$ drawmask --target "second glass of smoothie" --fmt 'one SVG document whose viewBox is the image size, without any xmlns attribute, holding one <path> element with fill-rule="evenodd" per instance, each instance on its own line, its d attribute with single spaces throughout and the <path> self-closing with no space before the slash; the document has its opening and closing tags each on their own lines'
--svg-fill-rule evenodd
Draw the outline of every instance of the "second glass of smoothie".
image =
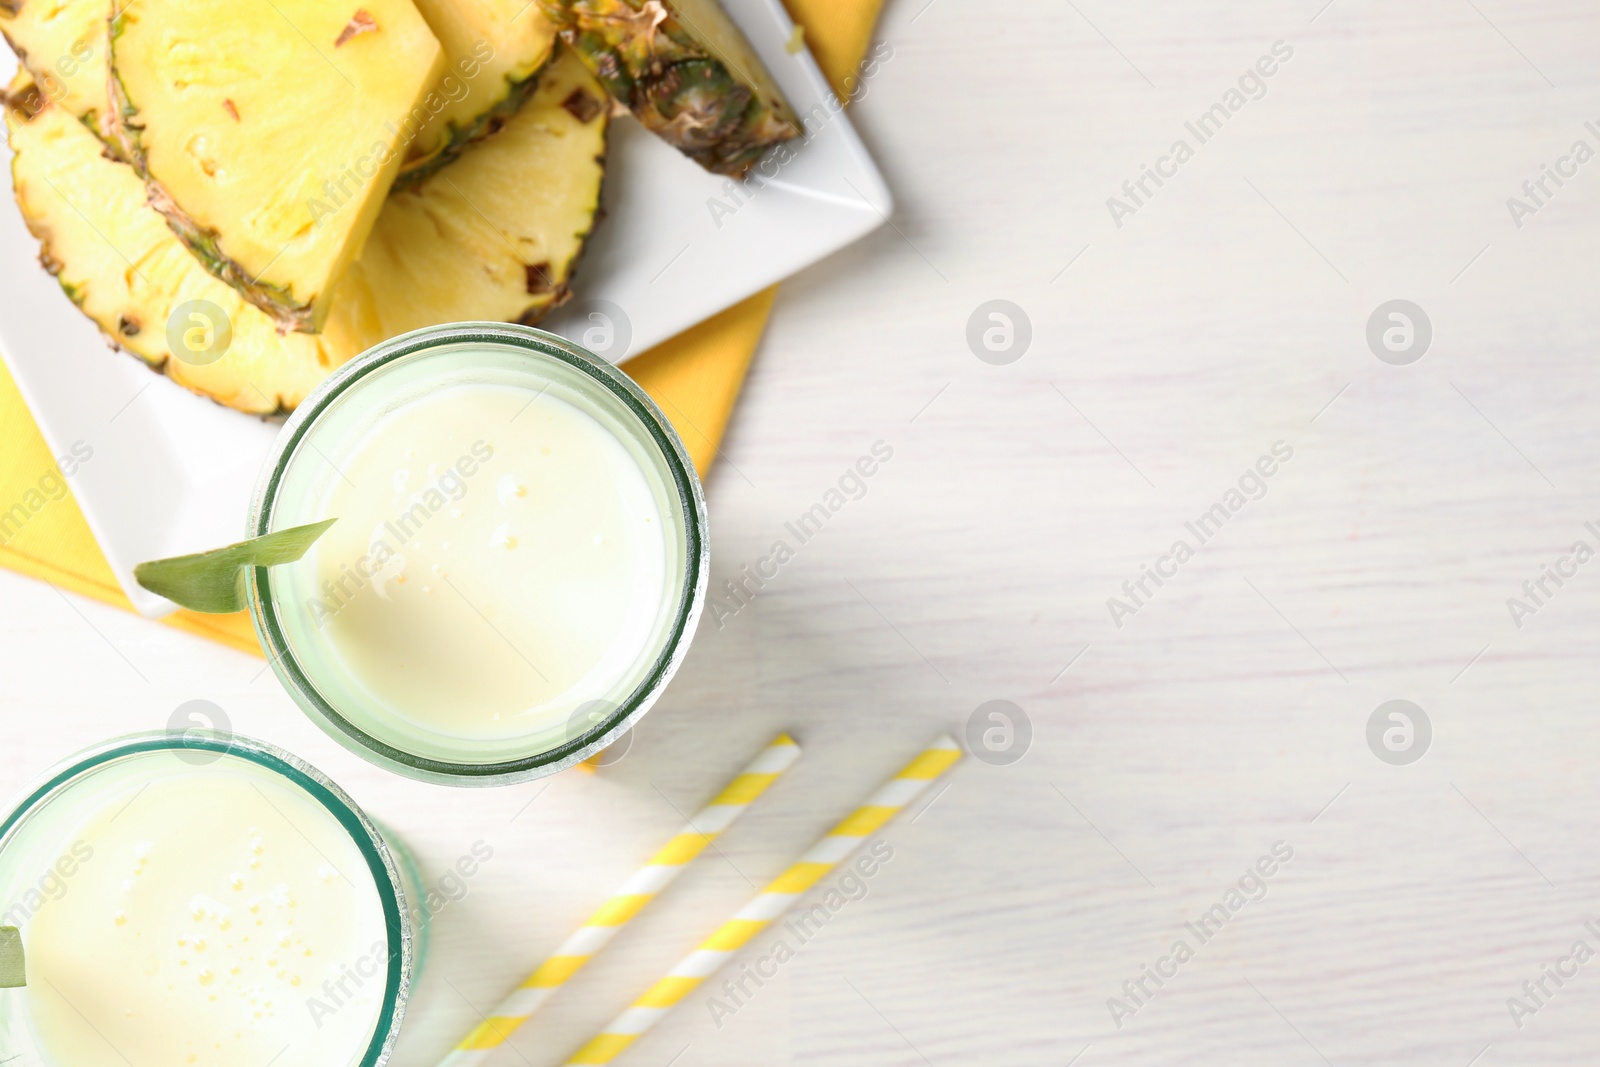
<svg viewBox="0 0 1600 1067">
<path fill-rule="evenodd" d="M 376 826 L 331 781 L 287 752 L 245 737 L 141 735 L 109 741 L 54 768 L 0 823 L 0 924 L 21 930 L 27 984 L 0 991 L 0 1061 L 18 1067 L 125 1067 L 129 1063 L 228 1067 L 275 1062 L 311 1067 L 372 1067 L 387 1060 L 398 1033 L 414 972 L 420 931 L 411 920 L 400 867 Z"/>
</svg>

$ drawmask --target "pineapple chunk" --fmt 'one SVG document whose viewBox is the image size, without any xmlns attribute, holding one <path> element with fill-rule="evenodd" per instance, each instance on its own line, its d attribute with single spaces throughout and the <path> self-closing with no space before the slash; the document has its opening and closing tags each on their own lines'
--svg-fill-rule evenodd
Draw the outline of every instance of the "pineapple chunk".
<svg viewBox="0 0 1600 1067">
<path fill-rule="evenodd" d="M 340 300 L 372 310 L 382 337 L 444 322 L 471 320 L 535 322 L 568 298 L 573 271 L 598 209 L 608 121 L 603 90 L 570 51 L 564 49 L 544 68 L 532 99 L 493 136 L 472 144 L 460 158 L 414 189 L 391 195 L 361 257 L 344 280 Z"/>
<path fill-rule="evenodd" d="M 56 277 L 70 298 L 111 340 L 184 386 L 246 412 L 269 413 L 293 408 L 332 368 L 362 350 L 348 345 L 341 348 L 333 335 L 279 334 L 271 319 L 201 267 L 146 202 L 145 184 L 129 166 L 105 157 L 99 140 L 62 104 L 53 104 L 21 74 L 8 95 L 7 120 L 15 194 L 25 222 L 41 245 L 41 261 Z M 175 310 L 190 301 L 208 301 L 226 315 L 232 335 L 221 358 L 210 363 L 186 350 L 177 359 L 169 348 L 168 327 Z M 202 324 L 180 316 L 179 331 Z M 209 348 L 214 340 L 201 338 L 195 349 Z"/>
<path fill-rule="evenodd" d="M 523 105 L 536 87 L 535 76 L 550 58 L 556 41 L 556 27 L 531 0 L 415 0 L 416 6 L 441 43 L 447 60 L 444 76 L 423 101 L 424 113 L 414 113 L 416 124 L 395 188 L 410 188 L 459 155 L 466 145 L 493 132 Z"/>
<path fill-rule="evenodd" d="M 42 94 L 72 114 L 79 117 L 103 138 L 109 138 L 109 129 L 103 124 L 107 109 L 108 43 L 107 24 L 112 0 L 0 0 L 0 30 Z"/>
<path fill-rule="evenodd" d="M 444 63 L 441 46 L 410 0 L 279 0 L 241 5 L 233 0 L 117 0 L 111 21 L 111 127 L 123 152 L 147 181 L 150 202 L 204 266 L 287 329 L 316 333 L 327 316 L 335 285 L 366 240 L 402 160 L 403 122 L 439 79 Z"/>
<path fill-rule="evenodd" d="M 145 201 L 145 185 L 131 167 L 105 157 L 95 136 L 61 105 L 52 105 L 23 75 L 12 88 L 7 111 L 16 195 L 29 229 L 41 242 L 41 259 L 73 301 L 114 342 L 187 387 L 243 411 L 265 413 L 292 409 L 330 370 L 386 338 L 422 326 L 465 320 L 535 321 L 566 297 L 577 260 L 598 208 L 607 122 L 601 89 L 573 57 L 564 53 L 545 68 L 531 101 L 494 137 L 468 146 L 458 160 L 415 189 L 388 197 L 363 253 L 338 285 L 321 334 L 279 333 L 272 319 L 206 271 Z M 197 361 L 190 350 L 175 352 L 168 331 L 177 311 L 192 301 L 206 301 L 220 309 L 231 328 L 231 341 L 215 362 Z M 178 314 L 177 337 L 192 320 Z"/>
<path fill-rule="evenodd" d="M 770 73 L 716 0 L 538 0 L 568 43 L 616 100 L 628 108 L 643 125 L 712 172 L 741 178 L 770 145 L 800 136 L 801 124 Z"/>
</svg>

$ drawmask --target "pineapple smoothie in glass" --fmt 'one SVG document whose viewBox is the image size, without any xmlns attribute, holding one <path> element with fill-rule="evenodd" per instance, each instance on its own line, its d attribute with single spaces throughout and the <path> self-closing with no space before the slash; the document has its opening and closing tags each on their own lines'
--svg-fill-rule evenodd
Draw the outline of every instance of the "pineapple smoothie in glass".
<svg viewBox="0 0 1600 1067">
<path fill-rule="evenodd" d="M 699 482 L 676 433 L 644 392 L 611 365 L 556 336 L 516 325 L 471 323 L 425 329 L 393 339 L 335 372 L 287 421 L 263 477 L 251 515 L 250 535 L 336 519 L 300 561 L 256 570 L 248 588 L 252 613 L 273 667 L 301 707 L 337 740 L 366 758 L 412 777 L 448 784 L 499 784 L 545 775 L 583 759 L 619 736 L 652 704 L 682 659 L 703 601 L 707 573 L 704 502 Z"/>
<path fill-rule="evenodd" d="M 0 990 L 0 1060 L 16 1067 L 123 1067 L 147 1064 L 254 1067 L 273 1062 L 309 1067 L 373 1067 L 388 1060 L 411 988 L 416 939 L 398 866 L 378 830 L 332 782 L 289 753 L 246 738 L 192 734 L 140 735 L 105 743 L 53 769 L 0 824 L 0 922 L 20 929 L 25 959 L 25 986 Z"/>
</svg>

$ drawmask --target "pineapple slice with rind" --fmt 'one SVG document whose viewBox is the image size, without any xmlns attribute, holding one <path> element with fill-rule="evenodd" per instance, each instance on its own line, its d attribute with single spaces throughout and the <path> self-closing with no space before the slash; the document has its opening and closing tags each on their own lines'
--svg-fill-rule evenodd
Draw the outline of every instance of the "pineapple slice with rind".
<svg viewBox="0 0 1600 1067">
<path fill-rule="evenodd" d="M 447 59 L 445 74 L 408 119 L 407 130 L 411 132 L 396 189 L 412 187 L 458 156 L 467 145 L 495 131 L 529 99 L 537 84 L 536 75 L 549 59 L 556 43 L 556 28 L 540 8 L 529 0 L 415 0 L 416 6 L 441 43 Z"/>
<path fill-rule="evenodd" d="M 16 199 L 28 227 L 41 244 L 40 262 L 54 274 L 68 296 L 113 342 L 186 387 L 243 411 L 267 414 L 292 408 L 336 365 L 361 351 L 333 335 L 279 334 L 270 318 L 202 268 L 146 202 L 145 184 L 129 166 L 103 156 L 101 142 L 63 105 L 50 102 L 23 73 L 9 91 L 6 113 Z M 201 321 L 178 315 L 175 328 L 180 332 L 218 324 L 205 321 L 206 305 L 220 310 L 230 335 L 220 359 L 208 359 L 216 337 L 196 337 L 175 357 L 169 342 L 169 324 L 184 304 L 203 310 Z"/>
<path fill-rule="evenodd" d="M 716 0 L 538 0 L 549 16 L 560 27 L 563 40 L 572 47 L 615 99 L 624 105 L 649 129 L 712 172 L 741 178 L 771 145 L 800 136 L 802 125 L 770 73 Z"/>
<path fill-rule="evenodd" d="M 147 181 L 150 202 L 204 266 L 285 328 L 314 333 L 322 327 L 337 282 L 366 241 L 402 161 L 403 122 L 443 74 L 443 49 L 410 0 L 286 0 L 241 4 L 236 0 L 117 0 L 110 23 L 111 127 L 124 155 Z"/>
<path fill-rule="evenodd" d="M 342 283 L 341 299 L 371 309 L 384 337 L 433 324 L 471 319 L 533 323 L 569 297 L 572 274 L 598 211 L 608 124 L 604 92 L 582 64 L 565 48 L 543 70 L 532 98 L 494 135 L 471 145 L 461 157 L 416 188 L 391 195 L 365 249 Z"/>
<path fill-rule="evenodd" d="M 109 130 L 104 124 L 107 110 L 108 41 L 107 24 L 112 0 L 0 0 L 0 31 L 27 70 L 39 92 L 86 123 L 109 143 Z"/>
<path fill-rule="evenodd" d="M 607 124 L 602 91 L 576 58 L 563 54 L 548 65 L 531 100 L 496 136 L 468 147 L 459 159 L 418 188 L 389 197 L 363 253 L 339 284 L 322 334 L 279 333 L 269 317 L 203 269 L 145 200 L 145 186 L 131 167 L 103 156 L 97 138 L 60 105 L 52 105 L 23 75 L 9 95 L 8 120 L 16 195 L 26 223 L 41 244 L 41 260 L 80 309 L 113 341 L 181 384 L 243 411 L 266 413 L 291 409 L 333 368 L 388 337 L 422 326 L 465 320 L 536 321 L 568 295 L 573 271 L 598 210 Z M 196 301 L 217 308 L 231 335 L 221 358 L 210 363 L 195 353 L 212 345 L 204 335 L 191 344 L 184 331 L 216 325 L 191 318 Z"/>
</svg>

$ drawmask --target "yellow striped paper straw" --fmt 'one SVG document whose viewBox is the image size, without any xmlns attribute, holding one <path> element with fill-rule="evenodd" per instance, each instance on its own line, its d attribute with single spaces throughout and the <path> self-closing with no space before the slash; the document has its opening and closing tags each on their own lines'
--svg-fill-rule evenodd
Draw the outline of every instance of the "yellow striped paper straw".
<svg viewBox="0 0 1600 1067">
<path fill-rule="evenodd" d="M 567 1066 L 609 1064 L 735 954 L 861 844 L 961 758 L 962 750 L 949 735 L 942 735 L 774 881 L 567 1061 Z"/>
<path fill-rule="evenodd" d="M 787 734 L 778 735 L 766 748 L 643 867 L 548 958 L 440 1063 L 440 1067 L 470 1067 L 481 1063 L 501 1045 L 630 920 L 657 895 L 783 773 L 800 757 L 801 749 Z"/>
</svg>

